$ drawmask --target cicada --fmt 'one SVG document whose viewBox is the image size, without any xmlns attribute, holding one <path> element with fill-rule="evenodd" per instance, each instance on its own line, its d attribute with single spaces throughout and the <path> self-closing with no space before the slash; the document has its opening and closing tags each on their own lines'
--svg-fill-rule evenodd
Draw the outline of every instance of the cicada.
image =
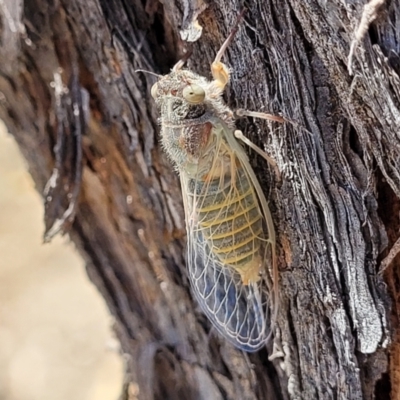
<svg viewBox="0 0 400 400">
<path fill-rule="evenodd" d="M 187 267 L 193 293 L 204 312 L 218 331 L 235 346 L 246 351 L 255 351 L 264 346 L 270 332 L 269 293 L 265 282 L 266 272 L 275 264 L 275 235 L 271 215 L 263 192 L 242 146 L 236 139 L 234 113 L 223 101 L 222 96 L 229 79 L 229 70 L 220 60 L 234 32 L 232 32 L 217 55 L 211 67 L 212 81 L 183 68 L 180 61 L 168 75 L 163 76 L 152 86 L 151 93 L 160 111 L 161 135 L 162 146 L 179 172 L 186 220 L 188 254 Z"/>
</svg>

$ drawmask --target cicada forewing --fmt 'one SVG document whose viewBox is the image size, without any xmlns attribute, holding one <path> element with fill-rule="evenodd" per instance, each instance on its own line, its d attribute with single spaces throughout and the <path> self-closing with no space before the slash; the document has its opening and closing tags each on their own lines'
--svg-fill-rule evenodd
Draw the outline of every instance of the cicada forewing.
<svg viewBox="0 0 400 400">
<path fill-rule="evenodd" d="M 234 137 L 232 130 L 219 121 L 214 121 L 211 141 L 214 145 L 199 162 L 198 174 L 187 174 L 184 169 L 180 171 L 186 217 L 188 248 L 188 272 L 193 291 L 202 309 L 219 332 L 233 344 L 246 351 L 256 351 L 264 345 L 269 335 L 269 298 L 267 288 L 264 281 L 266 269 L 274 264 L 274 231 L 267 203 L 245 153 Z"/>
</svg>

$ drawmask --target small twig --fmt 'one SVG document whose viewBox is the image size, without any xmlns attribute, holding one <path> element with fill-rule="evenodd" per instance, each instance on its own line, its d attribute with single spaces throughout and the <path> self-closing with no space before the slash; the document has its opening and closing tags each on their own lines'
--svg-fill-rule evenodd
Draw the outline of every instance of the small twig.
<svg viewBox="0 0 400 400">
<path fill-rule="evenodd" d="M 384 4 L 385 0 L 370 0 L 364 7 L 361 19 L 358 27 L 355 33 L 355 37 L 352 41 L 348 58 L 348 71 L 350 75 L 353 75 L 352 64 L 355 51 L 357 46 L 366 34 L 370 25 L 376 18 L 378 14 L 378 10 L 380 6 Z"/>
<path fill-rule="evenodd" d="M 400 252 L 400 236 L 392 247 L 388 255 L 382 260 L 379 271 L 380 274 L 384 272 L 389 265 L 390 265 L 393 260 Z"/>
</svg>

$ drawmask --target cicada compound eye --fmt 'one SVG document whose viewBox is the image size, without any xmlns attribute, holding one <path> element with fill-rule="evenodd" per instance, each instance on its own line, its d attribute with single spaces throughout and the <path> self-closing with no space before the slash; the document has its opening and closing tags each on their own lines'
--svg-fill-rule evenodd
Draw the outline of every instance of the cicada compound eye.
<svg viewBox="0 0 400 400">
<path fill-rule="evenodd" d="M 203 88 L 197 85 L 193 84 L 184 88 L 182 94 L 184 99 L 188 102 L 192 104 L 198 104 L 203 102 L 205 98 L 205 92 Z"/>
<path fill-rule="evenodd" d="M 154 99 L 156 99 L 157 95 L 158 88 L 158 84 L 157 82 L 152 86 L 151 90 L 151 94 Z"/>
</svg>

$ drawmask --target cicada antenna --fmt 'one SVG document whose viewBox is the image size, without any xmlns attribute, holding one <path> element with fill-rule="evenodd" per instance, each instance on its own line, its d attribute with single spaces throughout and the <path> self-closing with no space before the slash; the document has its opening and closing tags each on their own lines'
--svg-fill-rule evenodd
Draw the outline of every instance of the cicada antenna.
<svg viewBox="0 0 400 400">
<path fill-rule="evenodd" d="M 155 73 L 151 71 L 140 69 L 135 70 L 135 73 L 140 72 L 141 72 L 150 74 L 159 78 L 162 78 L 162 75 Z"/>
<path fill-rule="evenodd" d="M 191 47 L 190 50 L 188 50 L 180 60 L 176 63 L 172 69 L 173 72 L 176 72 L 180 70 L 190 57 L 191 56 L 193 51 Z"/>
</svg>

